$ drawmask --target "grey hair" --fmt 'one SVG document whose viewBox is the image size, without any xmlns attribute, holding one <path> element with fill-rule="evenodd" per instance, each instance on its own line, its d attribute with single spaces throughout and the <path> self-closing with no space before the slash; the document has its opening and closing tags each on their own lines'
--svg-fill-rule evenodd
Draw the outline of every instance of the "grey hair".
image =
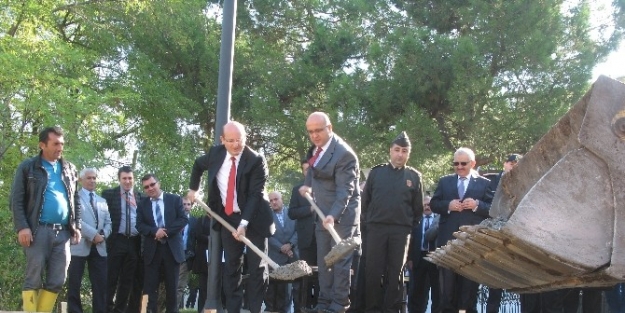
<svg viewBox="0 0 625 313">
<path fill-rule="evenodd" d="M 81 170 L 79 174 L 79 178 L 81 179 L 88 173 L 92 173 L 96 174 L 96 178 L 97 176 L 97 169 L 93 168 L 85 168 Z"/>
<path fill-rule="evenodd" d="M 475 153 L 470 148 L 464 147 L 460 147 L 462 148 L 457 149 L 455 153 L 454 152 L 454 157 L 462 154 L 466 155 L 469 157 L 470 161 L 475 161 Z"/>
</svg>

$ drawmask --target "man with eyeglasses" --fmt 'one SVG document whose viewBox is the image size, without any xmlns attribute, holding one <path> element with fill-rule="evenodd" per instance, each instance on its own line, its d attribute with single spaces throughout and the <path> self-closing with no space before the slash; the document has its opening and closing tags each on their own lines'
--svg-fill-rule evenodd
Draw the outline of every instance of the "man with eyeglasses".
<svg viewBox="0 0 625 313">
<path fill-rule="evenodd" d="M 183 207 L 185 215 L 188 219 L 188 223 L 184 228 L 182 233 L 185 261 L 180 264 L 177 299 L 178 301 L 178 308 L 180 309 L 184 308 L 184 292 L 189 283 L 189 278 L 190 272 L 193 267 L 193 263 L 195 258 L 195 249 L 194 245 L 195 241 L 195 228 L 196 218 L 189 214 L 193 207 L 193 202 L 188 199 L 187 197 L 182 198 Z"/>
<path fill-rule="evenodd" d="M 106 200 L 112 224 L 112 233 L 107 239 L 107 263 L 108 271 L 107 294 L 108 313 L 141 312 L 143 281 L 143 267 L 140 255 L 141 251 L 141 238 L 136 228 L 136 212 L 137 204 L 144 195 L 134 189 L 134 176 L 133 169 L 129 166 L 121 166 L 118 171 L 119 186 L 103 191 L 102 197 Z"/>
<path fill-rule="evenodd" d="M 315 232 L 317 242 L 318 274 L 320 289 L 316 307 L 312 309 L 302 308 L 302 312 L 319 313 L 344 313 L 350 306 L 349 296 L 351 280 L 351 267 L 353 259 L 353 253 L 336 262 L 332 267 L 328 268 L 323 260 L 335 243 L 326 228 L 332 226 L 341 238 L 358 237 L 360 213 L 359 162 L 356 154 L 344 140 L 334 133 L 328 115 L 320 111 L 310 114 L 306 122 L 306 128 L 310 139 L 315 147 L 315 151 L 309 161 L 310 167 L 306 176 L 304 185 L 298 190 L 302 196 L 308 193 L 312 194 L 316 203 L 326 216 L 324 220 L 319 219 Z"/>
<path fill-rule="evenodd" d="M 158 313 L 158 289 L 161 275 L 163 276 L 166 295 L 166 313 L 178 313 L 177 290 L 180 264 L 185 261 L 182 231 L 188 223 L 187 216 L 183 208 L 181 196 L 163 192 L 160 183 L 154 174 L 147 174 L 141 178 L 142 186 L 148 197 L 143 198 L 137 205 L 137 211 L 136 228 L 143 237 L 144 245 L 143 257 L 145 266 L 144 293 L 148 296 L 147 313 Z"/>
<path fill-rule="evenodd" d="M 244 245 L 240 237 L 245 236 L 260 249 L 267 252 L 267 239 L 275 230 L 272 214 L 265 188 L 268 175 L 268 168 L 264 157 L 246 145 L 246 133 L 243 125 L 239 122 L 231 121 L 224 125 L 220 145 L 214 146 L 204 155 L 195 160 L 192 170 L 187 198 L 194 202 L 196 192 L 199 188 L 201 178 L 204 171 L 208 171 L 208 206 L 237 230 L 232 233 L 218 223 L 214 224 L 214 229 L 221 232 L 221 239 L 224 252 L 225 262 L 223 269 L 223 290 L 226 300 L 226 308 L 228 312 L 240 312 L 243 300 L 242 274 Z M 261 263 L 261 259 L 256 253 L 246 253 L 248 274 L 245 291 L 248 301 L 250 313 L 260 313 L 268 282 L 267 263 Z"/>
<path fill-rule="evenodd" d="M 455 151 L 452 163 L 455 173 L 441 178 L 433 195 L 430 204 L 432 211 L 440 215 L 437 246 L 441 247 L 454 238 L 453 233 L 459 230 L 460 226 L 478 224 L 483 220 L 488 217 L 493 195 L 489 180 L 481 176 L 473 169 L 476 164 L 474 152 L 470 148 L 462 147 Z M 479 284 L 453 272 L 449 269 L 441 268 L 439 278 L 441 293 L 441 313 L 464 311 L 468 313 L 477 312 L 477 293 Z"/>
</svg>

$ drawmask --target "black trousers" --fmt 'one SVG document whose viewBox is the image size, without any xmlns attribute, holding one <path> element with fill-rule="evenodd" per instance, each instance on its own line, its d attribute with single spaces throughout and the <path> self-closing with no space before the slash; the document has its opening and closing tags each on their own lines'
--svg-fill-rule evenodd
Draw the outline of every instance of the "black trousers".
<svg viewBox="0 0 625 313">
<path fill-rule="evenodd" d="M 82 279 L 86 263 L 88 267 L 89 279 L 91 283 L 92 299 L 92 313 L 107 313 L 106 301 L 107 279 L 107 258 L 100 255 L 96 248 L 96 245 L 92 245 L 88 256 L 72 256 L 68 271 L 68 287 L 67 291 L 68 313 L 82 313 L 83 311 L 80 295 L 80 291 Z"/>
<path fill-rule="evenodd" d="M 411 230 L 409 227 L 402 227 L 379 224 L 368 224 L 367 229 L 365 266 L 366 296 L 366 312 L 397 312 L 403 303 L 403 265 L 405 265 Z"/>
<path fill-rule="evenodd" d="M 432 303 L 432 312 L 438 312 L 440 301 L 439 273 L 436 265 L 423 259 L 427 255 L 428 251 L 422 251 L 420 254 L 420 259 L 413 262 L 413 267 L 410 273 L 410 277 L 408 297 L 408 307 L 409 313 L 424 313 L 426 312 L 430 291 L 431 289 Z"/>
<path fill-rule="evenodd" d="M 127 237 L 121 234 L 112 234 L 107 240 L 107 259 L 108 271 L 107 294 L 107 304 L 109 313 L 136 313 L 140 312 L 143 282 L 143 268 L 139 266 L 140 262 L 141 242 L 141 236 L 137 236 Z"/>
<path fill-rule="evenodd" d="M 446 313 L 456 313 L 460 310 L 464 310 L 468 313 L 473 313 L 477 312 L 477 293 L 479 288 L 479 284 L 451 271 L 451 270 L 443 268 L 439 268 L 439 280 L 441 292 L 441 305 L 440 303 L 441 312 Z"/>
<path fill-rule="evenodd" d="M 179 274 L 180 264 L 176 262 L 168 243 L 157 243 L 156 253 L 150 263 L 145 261 L 145 269 L 144 292 L 148 295 L 147 312 L 155 313 L 159 312 L 158 307 L 158 291 L 160 274 L 163 274 L 165 286 L 166 298 L 166 313 L 178 313 L 177 293 Z"/>
<path fill-rule="evenodd" d="M 245 244 L 235 239 L 230 231 L 221 226 L 221 238 L 225 255 L 225 261 L 223 273 L 223 290 L 226 300 L 226 309 L 230 312 L 240 312 L 243 300 L 242 271 L 243 265 L 243 255 Z M 268 272 L 266 263 L 261 266 L 261 258 L 249 248 L 246 257 L 247 255 L 247 272 L 249 276 L 246 283 L 246 298 L 249 302 L 249 309 L 251 313 L 260 313 L 268 283 Z M 267 252 L 267 238 L 264 238 L 250 231 L 246 234 L 248 239 L 262 251 Z"/>
</svg>

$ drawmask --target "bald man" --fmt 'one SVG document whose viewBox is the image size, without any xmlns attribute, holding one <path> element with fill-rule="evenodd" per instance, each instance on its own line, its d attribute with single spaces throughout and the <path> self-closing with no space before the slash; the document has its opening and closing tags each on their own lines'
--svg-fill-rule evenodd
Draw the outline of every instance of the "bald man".
<svg viewBox="0 0 625 313">
<path fill-rule="evenodd" d="M 224 125 L 220 144 L 211 148 L 208 153 L 196 159 L 192 169 L 188 197 L 193 202 L 204 171 L 208 171 L 208 206 L 235 228 L 236 232 L 230 232 L 219 224 L 215 224 L 216 230 L 220 231 L 225 258 L 223 289 L 226 297 L 226 307 L 229 312 L 240 312 L 243 300 L 242 274 L 244 243 L 240 241 L 240 236 L 245 236 L 260 249 L 267 252 L 267 238 L 272 235 L 273 218 L 265 188 L 268 172 L 268 168 L 264 158 L 246 145 L 246 134 L 243 124 L 233 121 Z M 268 282 L 267 265 L 261 266 L 261 258 L 253 252 L 246 255 L 249 276 L 246 286 L 246 292 L 249 303 L 249 308 L 252 313 L 261 313 L 261 307 Z"/>
</svg>

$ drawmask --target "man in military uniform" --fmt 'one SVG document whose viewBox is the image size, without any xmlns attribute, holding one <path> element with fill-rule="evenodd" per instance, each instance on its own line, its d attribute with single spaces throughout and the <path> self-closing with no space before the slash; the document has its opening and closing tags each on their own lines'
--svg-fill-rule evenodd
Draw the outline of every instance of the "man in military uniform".
<svg viewBox="0 0 625 313">
<path fill-rule="evenodd" d="M 367 178 L 362 197 L 362 216 L 367 229 L 365 243 L 366 312 L 397 312 L 402 304 L 403 288 L 403 266 L 406 262 L 407 253 L 411 231 L 420 220 L 423 212 L 423 190 L 421 173 L 406 165 L 411 151 L 411 145 L 407 134 L 403 131 L 392 143 L 390 147 L 390 162 L 373 167 Z"/>
</svg>

